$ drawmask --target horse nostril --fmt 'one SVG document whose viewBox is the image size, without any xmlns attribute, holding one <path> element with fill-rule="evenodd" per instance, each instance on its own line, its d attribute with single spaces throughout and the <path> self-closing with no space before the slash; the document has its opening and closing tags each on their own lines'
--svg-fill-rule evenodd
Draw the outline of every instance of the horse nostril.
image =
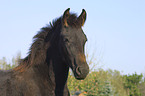
<svg viewBox="0 0 145 96">
<path fill-rule="evenodd" d="M 76 68 L 76 72 L 78 76 L 88 74 L 89 70 L 88 68 L 78 67 Z"/>
<path fill-rule="evenodd" d="M 81 72 L 80 67 L 77 67 L 76 70 L 77 75 L 81 75 Z"/>
<path fill-rule="evenodd" d="M 77 68 L 73 71 L 75 71 L 74 74 L 76 78 L 76 79 L 81 80 L 85 78 L 89 72 L 89 67 L 75 67 Z"/>
</svg>

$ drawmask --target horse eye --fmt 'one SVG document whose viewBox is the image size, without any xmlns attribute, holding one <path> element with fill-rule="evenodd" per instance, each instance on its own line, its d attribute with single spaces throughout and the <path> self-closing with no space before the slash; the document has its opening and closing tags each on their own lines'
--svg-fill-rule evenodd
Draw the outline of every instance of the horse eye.
<svg viewBox="0 0 145 96">
<path fill-rule="evenodd" d="M 68 42 L 70 41 L 66 38 L 65 37 L 64 42 Z"/>
</svg>

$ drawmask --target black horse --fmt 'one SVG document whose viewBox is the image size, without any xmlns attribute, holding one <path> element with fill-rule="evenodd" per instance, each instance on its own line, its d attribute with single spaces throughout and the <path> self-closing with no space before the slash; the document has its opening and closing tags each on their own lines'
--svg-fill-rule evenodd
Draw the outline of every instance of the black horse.
<svg viewBox="0 0 145 96">
<path fill-rule="evenodd" d="M 84 46 L 87 39 L 81 27 L 82 27 L 86 19 L 86 12 L 83 8 L 81 15 L 78 17 L 74 14 L 69 13 L 70 8 L 68 8 L 61 17 L 56 20 L 45 27 L 42 28 L 39 33 L 33 37 L 34 41 L 30 48 L 30 50 L 28 56 L 21 60 L 19 66 L 13 69 L 5 71 L 4 70 L 0 70 L 0 96 L 70 96 L 69 91 L 67 87 L 67 81 L 69 69 L 69 67 L 71 68 L 73 72 L 76 79 L 80 80 L 85 78 L 89 72 L 89 68 L 86 62 L 86 59 L 84 53 Z"/>
</svg>

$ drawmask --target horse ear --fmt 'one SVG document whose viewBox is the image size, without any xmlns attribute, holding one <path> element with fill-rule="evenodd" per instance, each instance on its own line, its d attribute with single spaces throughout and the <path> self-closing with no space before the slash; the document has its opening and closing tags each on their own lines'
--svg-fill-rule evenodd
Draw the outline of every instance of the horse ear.
<svg viewBox="0 0 145 96">
<path fill-rule="evenodd" d="M 82 8 L 82 13 L 81 14 L 77 19 L 78 24 L 79 26 L 83 26 L 86 20 L 86 16 L 87 14 L 85 10 L 83 9 Z"/>
<path fill-rule="evenodd" d="M 69 12 L 70 8 L 68 8 L 64 13 L 63 15 L 62 22 L 65 27 L 68 27 L 67 19 L 69 18 L 70 13 Z"/>
</svg>

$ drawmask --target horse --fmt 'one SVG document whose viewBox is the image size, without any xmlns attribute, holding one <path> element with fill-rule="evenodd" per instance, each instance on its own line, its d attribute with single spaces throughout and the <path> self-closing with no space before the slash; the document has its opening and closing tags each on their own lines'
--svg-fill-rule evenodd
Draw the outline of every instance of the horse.
<svg viewBox="0 0 145 96">
<path fill-rule="evenodd" d="M 38 33 L 33 37 L 33 42 L 29 49 L 28 55 L 25 58 L 21 59 L 18 66 L 12 69 L 8 70 L 0 70 L 0 96 L 70 96 L 69 90 L 67 86 L 67 81 L 69 70 L 69 68 L 71 68 L 75 78 L 79 80 L 84 80 L 89 72 L 89 67 L 86 61 L 86 58 L 84 52 L 84 47 L 87 40 L 87 38 L 82 29 L 82 27 L 84 24 L 86 20 L 86 12 L 83 8 L 81 13 L 78 17 L 76 14 L 72 13 L 69 12 L 70 8 L 69 8 L 64 11 L 63 15 L 53 21 L 49 24 L 44 27 L 42 27 Z"/>
</svg>

